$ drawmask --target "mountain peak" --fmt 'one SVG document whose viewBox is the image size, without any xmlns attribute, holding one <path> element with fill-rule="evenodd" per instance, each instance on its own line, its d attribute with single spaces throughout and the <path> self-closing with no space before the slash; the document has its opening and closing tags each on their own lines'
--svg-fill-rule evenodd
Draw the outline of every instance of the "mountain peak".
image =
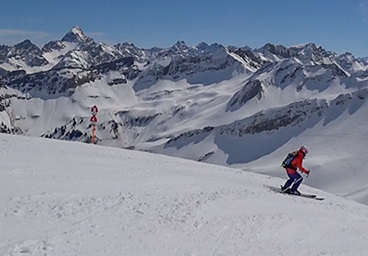
<svg viewBox="0 0 368 256">
<path fill-rule="evenodd" d="M 179 51 L 180 52 L 188 50 L 188 46 L 186 45 L 184 41 L 179 41 L 171 48 L 175 50 L 175 51 Z"/>
<path fill-rule="evenodd" d="M 28 51 L 26 52 L 33 51 L 40 51 L 40 49 L 28 39 L 27 39 L 23 41 L 14 45 L 14 49 L 19 50 L 21 49 L 23 51 Z"/>
<path fill-rule="evenodd" d="M 208 49 L 210 47 L 206 42 L 203 42 L 199 43 L 196 47 L 197 49 L 202 50 Z"/>
<path fill-rule="evenodd" d="M 89 37 L 85 36 L 82 30 L 79 26 L 74 26 L 61 40 L 61 41 L 70 42 L 83 42 L 87 40 L 88 38 Z"/>
</svg>

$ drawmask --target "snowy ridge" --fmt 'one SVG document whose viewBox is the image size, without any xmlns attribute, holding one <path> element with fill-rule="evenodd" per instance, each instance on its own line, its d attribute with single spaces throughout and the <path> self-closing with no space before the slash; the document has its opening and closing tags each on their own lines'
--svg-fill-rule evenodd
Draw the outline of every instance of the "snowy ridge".
<svg viewBox="0 0 368 256">
<path fill-rule="evenodd" d="M 6 181 L 0 188 L 0 255 L 7 255 L 126 255 L 212 255 L 216 256 L 231 255 L 290 255 L 296 253 L 301 256 L 318 255 L 346 255 L 365 256 L 368 251 L 366 232 L 368 225 L 367 206 L 302 185 L 302 191 L 326 197 L 325 202 L 278 194 L 268 190 L 264 185 L 278 186 L 283 180 L 234 169 L 152 154 L 84 144 L 9 135 L 0 135 L 1 166 L 0 179 Z"/>
</svg>

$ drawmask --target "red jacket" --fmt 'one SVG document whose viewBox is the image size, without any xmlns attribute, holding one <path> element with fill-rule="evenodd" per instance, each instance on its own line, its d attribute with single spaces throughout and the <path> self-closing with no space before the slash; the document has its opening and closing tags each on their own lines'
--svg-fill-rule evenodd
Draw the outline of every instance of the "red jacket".
<svg viewBox="0 0 368 256">
<path fill-rule="evenodd" d="M 294 168 L 286 168 L 286 171 L 290 174 L 295 174 L 297 169 L 299 169 L 301 172 L 308 173 L 308 170 L 304 168 L 303 168 L 302 164 L 304 157 L 304 155 L 302 151 L 300 150 L 298 150 L 297 154 L 292 161 L 290 165 L 296 168 L 292 169 Z"/>
</svg>

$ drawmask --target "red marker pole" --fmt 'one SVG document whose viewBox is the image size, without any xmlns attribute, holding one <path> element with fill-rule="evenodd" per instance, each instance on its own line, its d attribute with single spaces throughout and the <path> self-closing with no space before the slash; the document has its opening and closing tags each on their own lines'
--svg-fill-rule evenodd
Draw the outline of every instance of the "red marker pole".
<svg viewBox="0 0 368 256">
<path fill-rule="evenodd" d="M 95 126 L 97 122 L 97 118 L 96 116 L 98 112 L 98 109 L 96 105 L 94 105 L 93 107 L 92 105 L 91 112 L 92 116 L 91 116 L 90 120 L 92 127 L 92 134 L 91 143 L 94 144 L 95 142 Z"/>
<path fill-rule="evenodd" d="M 91 143 L 94 144 L 95 138 L 95 126 L 93 123 L 92 128 L 92 136 Z"/>
</svg>

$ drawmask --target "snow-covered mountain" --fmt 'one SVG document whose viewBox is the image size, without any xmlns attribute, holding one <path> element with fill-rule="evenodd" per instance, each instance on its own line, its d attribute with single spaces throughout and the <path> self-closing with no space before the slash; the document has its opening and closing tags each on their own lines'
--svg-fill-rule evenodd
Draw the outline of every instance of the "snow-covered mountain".
<svg viewBox="0 0 368 256">
<path fill-rule="evenodd" d="M 313 173 L 306 183 L 324 190 L 353 198 L 358 201 L 368 203 L 368 189 L 365 185 L 368 179 L 362 174 L 364 170 L 351 170 L 350 161 L 361 161 L 363 166 L 366 162 L 363 157 L 367 152 L 367 128 L 368 64 L 367 58 L 355 58 L 351 53 L 337 54 L 310 43 L 288 47 L 269 43 L 258 49 L 201 43 L 195 46 L 188 46 L 181 40 L 168 49 L 157 48 L 143 49 L 129 43 L 110 45 L 95 42 L 92 38 L 87 37 L 79 27 L 74 27 L 60 40 L 49 42 L 40 49 L 27 40 L 16 46 L 0 46 L 0 119 L 2 132 L 49 138 L 87 142 L 91 141 L 90 107 L 94 105 L 99 107 L 96 144 L 147 151 L 216 164 L 242 168 L 275 176 L 284 177 L 280 164 L 287 152 L 307 143 L 311 152 L 305 164 Z M 344 166 L 346 179 L 351 179 L 356 186 L 345 186 L 333 180 L 334 169 L 321 169 L 324 164 Z M 320 160 L 320 153 L 332 161 L 327 163 Z M 273 164 L 265 167 L 262 163 L 267 158 Z"/>
<path fill-rule="evenodd" d="M 277 186 L 285 182 L 280 179 L 225 167 L 206 164 L 155 154 L 55 140 L 0 134 L 0 181 L 0 255 L 24 256 L 29 255 L 76 255 L 83 256 L 120 255 L 178 256 L 191 255 L 233 256 L 248 255 L 295 255 L 366 256 L 368 252 L 367 234 L 368 226 L 368 206 L 303 185 L 300 191 L 316 194 L 326 199 L 322 201 L 275 193 L 263 185 Z M 359 167 L 359 162 L 353 162 L 351 167 Z M 322 160 L 329 161 L 326 156 L 321 156 Z M 325 165 L 322 170 L 328 170 L 329 166 Z M 335 179 L 343 178 L 335 174 Z"/>
</svg>

